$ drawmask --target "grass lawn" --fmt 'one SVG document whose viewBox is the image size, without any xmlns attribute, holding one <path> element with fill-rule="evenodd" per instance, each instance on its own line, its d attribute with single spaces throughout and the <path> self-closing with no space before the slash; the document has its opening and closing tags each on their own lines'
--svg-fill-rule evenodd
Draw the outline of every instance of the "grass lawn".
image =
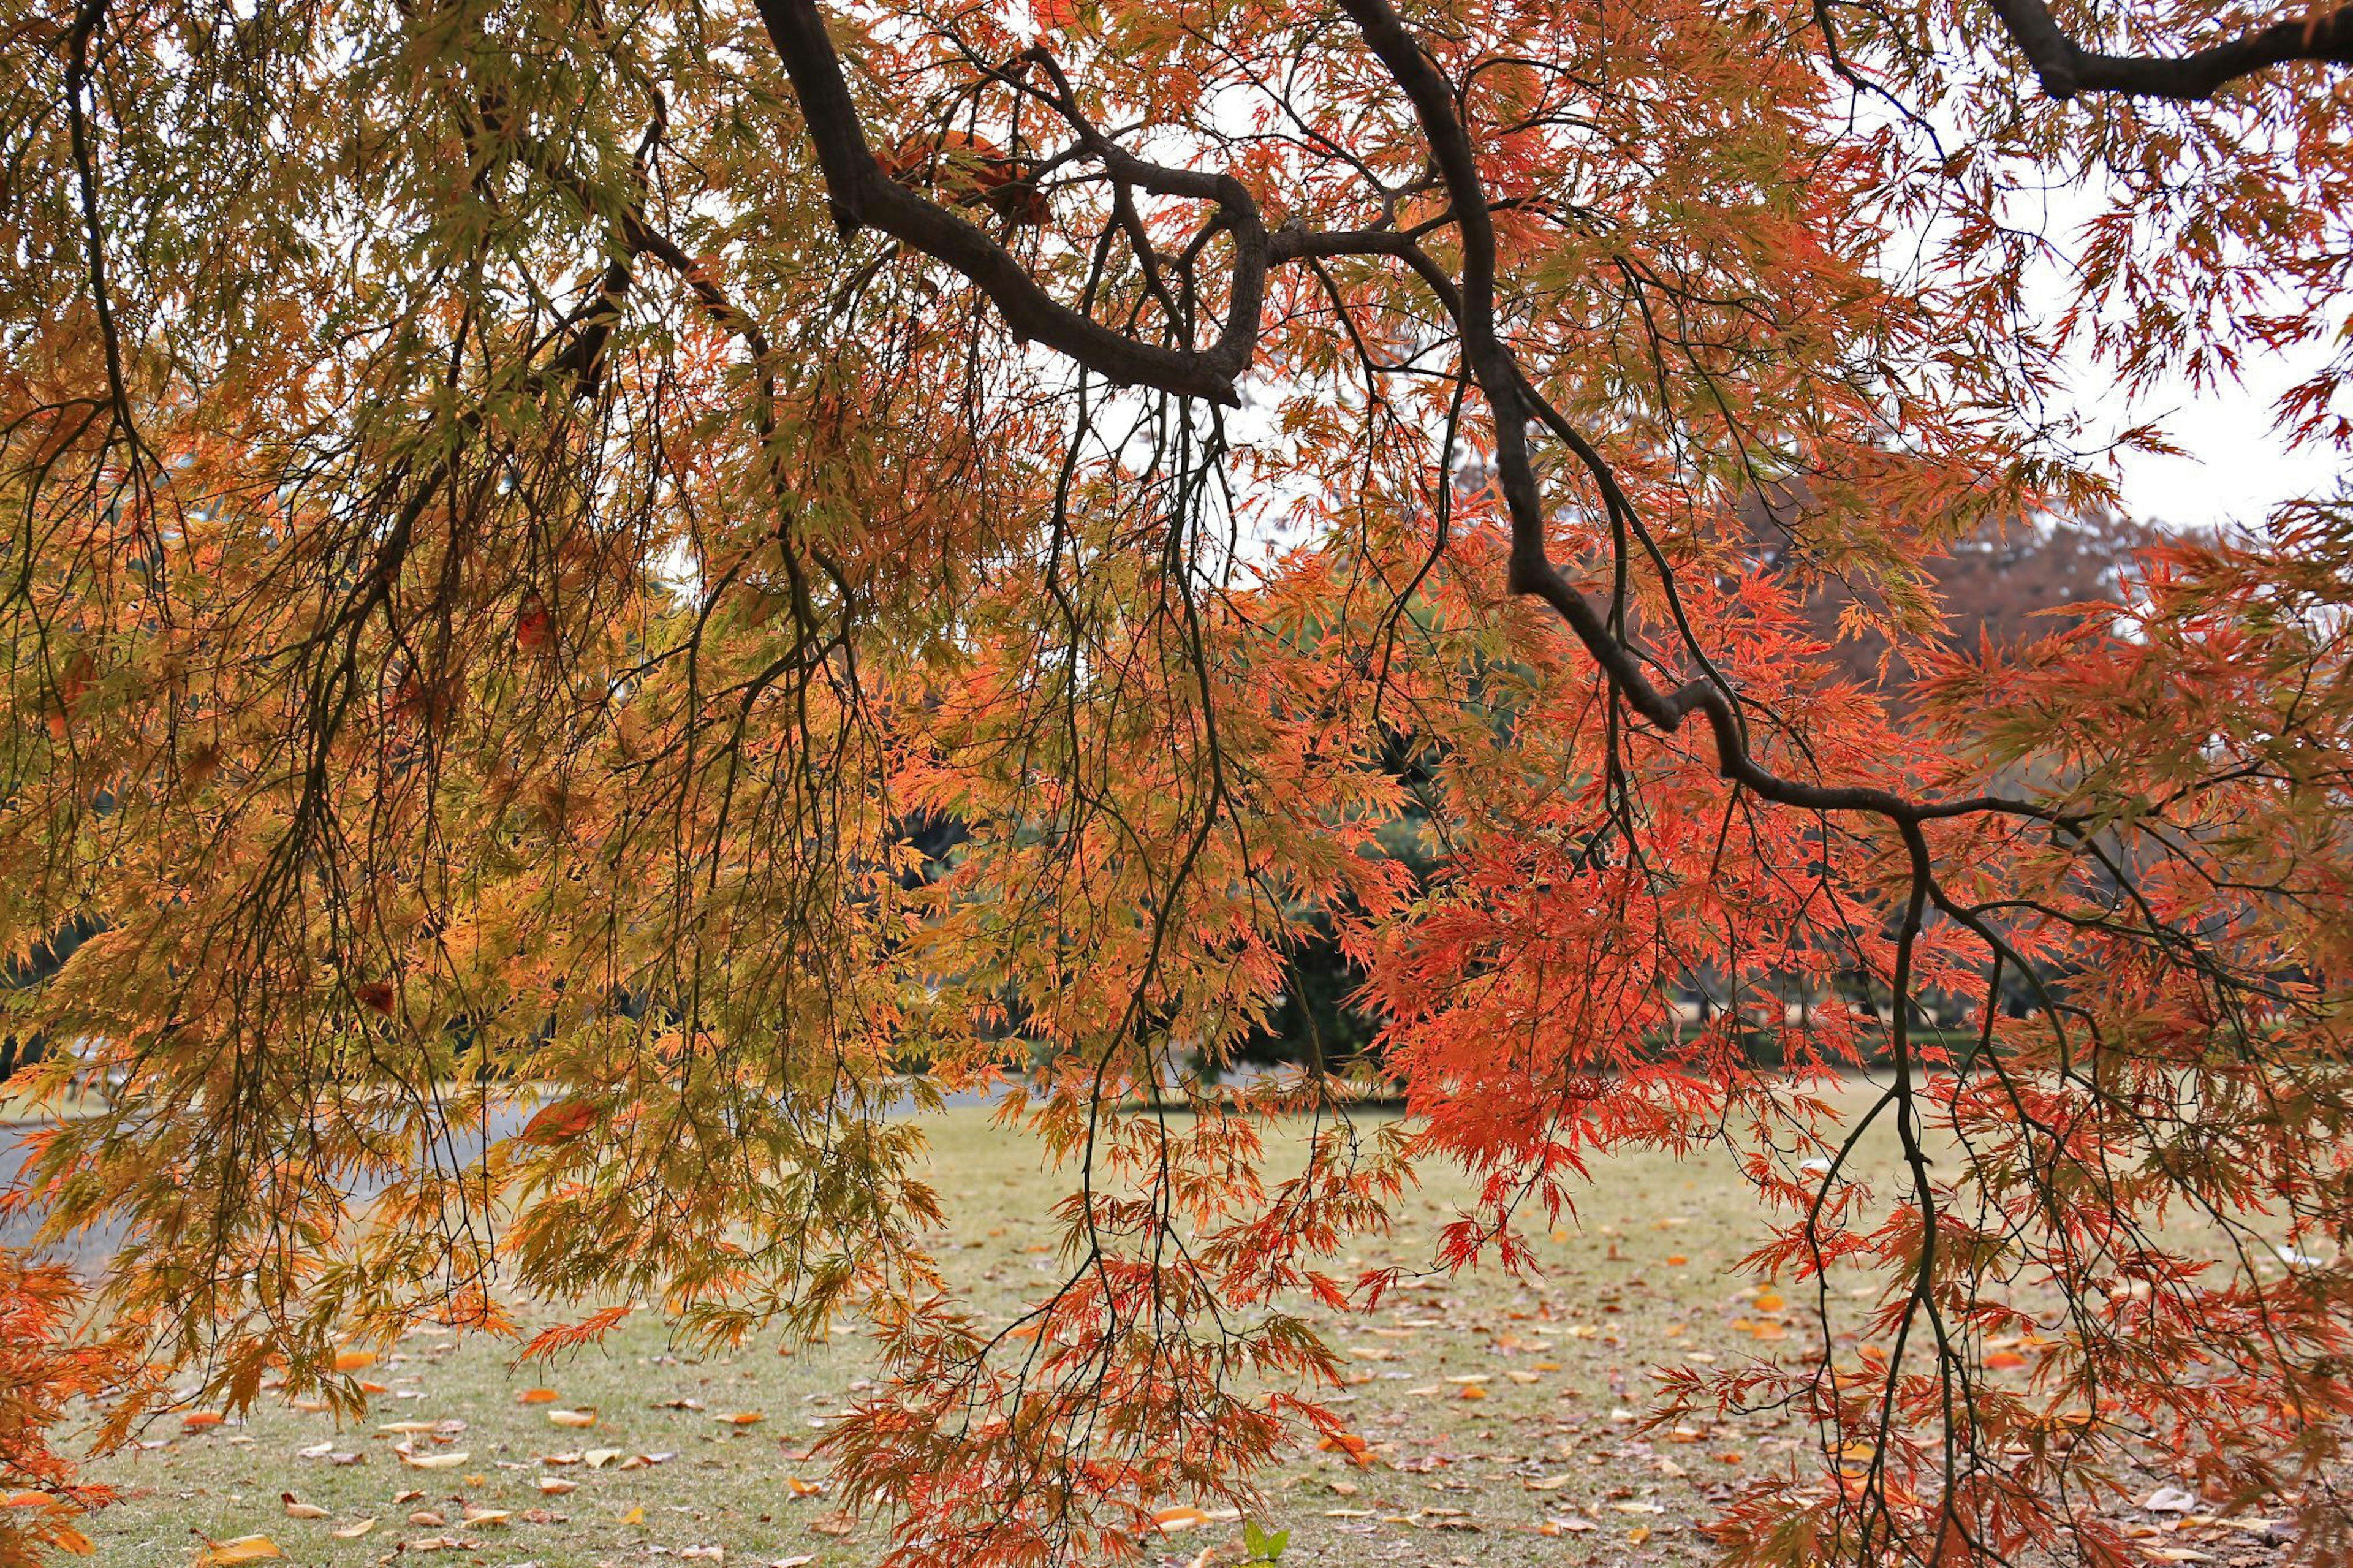
<svg viewBox="0 0 2353 1568">
<path fill-rule="evenodd" d="M 350 1428 L 269 1398 L 247 1424 L 182 1432 L 176 1420 L 157 1425 L 146 1447 L 98 1468 L 128 1499 L 90 1523 L 106 1563 L 187 1563 L 199 1540 L 267 1533 L 294 1563 L 356 1565 L 432 1551 L 424 1561 L 565 1568 L 708 1561 L 757 1564 L 803 1558 L 818 1568 L 873 1563 L 883 1537 L 872 1525 L 844 1536 L 807 1444 L 871 1373 L 863 1339 L 847 1329 L 823 1348 L 698 1359 L 670 1345 L 658 1321 L 635 1320 L 600 1348 L 553 1367 L 509 1368 L 502 1345 L 418 1331 L 366 1374 L 385 1385 L 368 1424 Z M 1268 1480 L 1262 1523 L 1293 1531 L 1286 1563 L 1463 1565 L 1701 1563 L 1710 1548 L 1693 1530 L 1731 1483 L 1802 1459 L 1810 1434 L 1770 1417 L 1643 1436 L 1630 1424 L 1646 1404 L 1651 1365 L 1794 1352 L 1807 1328 L 1729 1268 L 1761 1235 L 1757 1202 L 1721 1154 L 1695 1163 L 1632 1155 L 1603 1165 L 1577 1226 L 1542 1240 L 1543 1279 L 1521 1283 L 1491 1274 L 1427 1281 L 1335 1333 L 1354 1360 L 1342 1409 L 1379 1460 L 1358 1469 L 1335 1454 L 1299 1451 Z M 931 1125 L 940 1185 L 955 1218 L 944 1261 L 986 1310 L 1003 1311 L 1050 1279 L 1048 1202 L 1062 1189 L 1026 1139 L 991 1128 L 979 1110 L 954 1110 Z M 1435 1170 L 1406 1205 L 1398 1235 L 1353 1261 L 1419 1263 L 1462 1185 Z M 1240 1528 L 1211 1522 L 1156 1542 L 1152 1559 L 1183 1565 Z M 408 1437 L 417 1451 L 467 1458 L 435 1470 L 405 1467 L 379 1424 L 446 1424 Z M 594 1409 L 589 1429 L 553 1425 L 552 1410 Z M 288 1517 L 285 1492 L 329 1511 L 323 1520 Z M 555 1405 L 521 1402 L 532 1386 L 553 1387 Z M 505 1512 L 501 1522 L 463 1522 L 469 1510 Z M 375 1527 L 352 1540 L 332 1533 L 371 1517 Z M 738 1427 L 719 1418 L 740 1412 L 763 1417 Z"/>
</svg>

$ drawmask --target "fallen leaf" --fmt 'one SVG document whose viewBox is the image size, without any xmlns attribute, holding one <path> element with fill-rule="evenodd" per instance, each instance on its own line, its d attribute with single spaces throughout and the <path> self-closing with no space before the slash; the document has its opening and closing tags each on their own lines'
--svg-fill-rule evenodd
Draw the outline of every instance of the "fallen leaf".
<svg viewBox="0 0 2353 1568">
<path fill-rule="evenodd" d="M 221 1426 L 225 1418 L 220 1413 L 212 1411 L 192 1411 L 182 1414 L 181 1421 L 184 1431 L 195 1431 Z"/>
<path fill-rule="evenodd" d="M 409 1489 L 397 1492 L 392 1501 L 397 1506 L 417 1500 L 425 1495 L 422 1490 Z"/>
<path fill-rule="evenodd" d="M 855 1518 L 847 1512 L 833 1512 L 809 1521 L 808 1528 L 820 1534 L 837 1538 L 845 1537 L 854 1533 L 857 1526 Z"/>
<path fill-rule="evenodd" d="M 410 1513 L 407 1519 L 408 1523 L 418 1527 L 438 1528 L 445 1526 L 448 1522 L 447 1518 L 437 1510 L 418 1510 Z"/>
<path fill-rule="evenodd" d="M 551 1388 L 534 1388 L 522 1391 L 518 1396 L 518 1402 L 526 1405 L 554 1404 L 559 1398 L 557 1392 Z"/>
<path fill-rule="evenodd" d="M 1777 1293 L 1769 1290 L 1759 1293 L 1750 1303 L 1755 1310 L 1763 1312 L 1773 1312 L 1784 1310 L 1786 1304 L 1782 1297 Z"/>
<path fill-rule="evenodd" d="M 286 1517 L 303 1520 L 317 1520 L 330 1517 L 331 1510 L 318 1505 L 300 1501 L 291 1490 L 281 1492 L 281 1502 Z"/>
<path fill-rule="evenodd" d="M 590 1469 L 599 1469 L 623 1457 L 623 1450 L 613 1448 L 587 1449 L 582 1458 Z"/>
<path fill-rule="evenodd" d="M 1990 1370 L 2007 1370 L 2023 1367 L 2029 1364 L 2026 1357 L 2011 1351 L 2000 1351 L 1988 1354 L 1984 1359 L 1984 1365 Z"/>
<path fill-rule="evenodd" d="M 332 1366 L 336 1373 L 351 1373 L 364 1370 L 375 1364 L 378 1359 L 375 1352 L 362 1351 L 346 1351 L 336 1353 Z"/>
<path fill-rule="evenodd" d="M 757 1412 L 736 1412 L 713 1417 L 717 1422 L 739 1427 L 750 1426 L 765 1420 L 765 1415 Z"/>
<path fill-rule="evenodd" d="M 250 1535 L 221 1542 L 206 1541 L 205 1551 L 197 1560 L 202 1568 L 279 1559 L 285 1554 L 267 1535 Z"/>
<path fill-rule="evenodd" d="M 1370 1465 L 1369 1445 L 1366 1439 L 1355 1434 L 1345 1432 L 1328 1432 L 1318 1443 L 1318 1450 L 1343 1453 L 1352 1464 L 1361 1467 Z"/>
<path fill-rule="evenodd" d="M 560 1427 L 582 1429 L 596 1426 L 597 1417 L 593 1408 L 577 1409 L 554 1409 L 548 1412 L 547 1420 L 553 1425 Z"/>
<path fill-rule="evenodd" d="M 353 1540 L 365 1536 L 375 1528 L 377 1521 L 375 1516 L 367 1516 L 346 1525 L 331 1528 L 328 1533 L 336 1539 Z"/>
<path fill-rule="evenodd" d="M 1627 1538 L 1630 1544 L 1640 1545 L 1647 1542 L 1652 1533 L 1650 1526 L 1637 1526 L 1629 1531 Z"/>
<path fill-rule="evenodd" d="M 644 1511 L 641 1506 L 633 1506 L 618 1516 L 617 1522 L 626 1525 L 642 1525 L 645 1520 Z"/>
<path fill-rule="evenodd" d="M 1462 1400 L 1482 1400 L 1488 1397 L 1487 1392 L 1482 1384 L 1469 1384 L 1461 1388 L 1458 1397 Z"/>
<path fill-rule="evenodd" d="M 723 1563 L 725 1558 L 724 1547 L 713 1545 L 710 1546 L 692 1546 L 682 1549 L 679 1554 L 682 1560 Z"/>
<path fill-rule="evenodd" d="M 508 1523 L 512 1517 L 512 1510 L 483 1507 L 469 1506 L 461 1517 L 459 1523 L 466 1525 L 499 1526 Z"/>
<path fill-rule="evenodd" d="M 537 1489 L 543 1495 L 556 1496 L 565 1495 L 577 1489 L 579 1483 L 571 1479 L 554 1477 L 542 1477 L 537 1483 Z"/>
<path fill-rule="evenodd" d="M 786 1480 L 788 1491 L 794 1497 L 807 1497 L 818 1495 L 824 1491 L 824 1485 L 820 1482 L 811 1482 L 796 1476 L 787 1476 Z"/>
<path fill-rule="evenodd" d="M 1542 1492 L 1556 1490 L 1569 1483 L 1575 1478 L 1569 1473 L 1562 1473 L 1539 1479 L 1533 1479 L 1523 1482 L 1525 1489 Z"/>
<path fill-rule="evenodd" d="M 447 1453 L 427 1455 L 400 1454 L 401 1461 L 411 1468 L 435 1470 L 453 1468 L 467 1461 L 470 1457 L 468 1451 L 459 1450 Z"/>
</svg>

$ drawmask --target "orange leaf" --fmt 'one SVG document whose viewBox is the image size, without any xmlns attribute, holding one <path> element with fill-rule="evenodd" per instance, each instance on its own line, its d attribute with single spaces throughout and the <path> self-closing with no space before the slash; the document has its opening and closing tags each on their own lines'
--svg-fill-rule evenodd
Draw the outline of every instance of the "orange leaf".
<svg viewBox="0 0 2353 1568">
<path fill-rule="evenodd" d="M 1318 1451 L 1337 1452 L 1344 1454 L 1352 1464 L 1361 1467 L 1371 1464 L 1368 1441 L 1360 1436 L 1344 1431 L 1328 1432 L 1318 1443 Z"/>
<path fill-rule="evenodd" d="M 545 1106 L 533 1116 L 518 1136 L 521 1142 L 537 1144 L 548 1144 L 565 1141 L 578 1136 L 596 1124 L 598 1111 L 593 1103 L 583 1100 L 566 1100 Z"/>
</svg>

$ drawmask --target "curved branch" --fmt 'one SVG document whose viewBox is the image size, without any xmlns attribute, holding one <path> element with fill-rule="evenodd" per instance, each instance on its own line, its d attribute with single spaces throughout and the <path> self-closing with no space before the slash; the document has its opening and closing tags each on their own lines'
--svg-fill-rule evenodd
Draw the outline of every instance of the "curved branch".
<svg viewBox="0 0 2353 1568">
<path fill-rule="evenodd" d="M 2042 0 L 1989 0 L 2006 31 L 2028 58 L 2045 93 L 2061 102 L 2084 92 L 2104 92 L 2193 101 L 2210 99 L 2224 87 L 2242 78 L 2295 61 L 2353 66 L 2353 6 L 2311 16 L 2285 18 L 2181 56 L 2120 56 L 2085 49 L 2060 26 Z"/>
<path fill-rule="evenodd" d="M 1496 236 L 1470 137 L 1455 110 L 1452 89 L 1387 0 L 1340 0 L 1372 49 L 1413 103 L 1461 226 L 1463 258 L 1459 293 L 1451 302 L 1462 338 L 1465 358 L 1493 413 L 1497 471 L 1511 525 L 1509 589 L 1545 600 L 1564 619 L 1628 705 L 1662 731 L 1674 731 L 1689 713 L 1704 713 L 1712 730 L 1721 775 L 1773 802 L 1810 810 L 1858 812 L 1884 817 L 1914 832 L 1919 823 L 1989 811 L 2055 821 L 2055 814 L 2033 803 L 1990 796 L 1927 804 L 1867 785 L 1823 785 L 1782 777 L 1764 766 L 1751 752 L 1734 691 L 1715 672 L 1667 692 L 1651 681 L 1638 653 L 1612 630 L 1606 616 L 1550 561 L 1546 543 L 1547 516 L 1528 449 L 1526 426 L 1543 414 L 1515 356 L 1495 331 Z M 1601 480 L 1613 509 L 1630 506 L 1597 453 L 1564 421 L 1557 430 Z"/>
<path fill-rule="evenodd" d="M 1140 386 L 1238 407 L 1236 380 L 1249 366 L 1256 348 L 1269 257 L 1269 237 L 1253 196 L 1233 174 L 1151 165 L 1121 152 L 1113 174 L 1157 193 L 1211 200 L 1234 243 L 1235 259 L 1226 323 L 1217 342 L 1205 351 L 1177 349 L 1125 335 L 1057 300 L 1035 281 L 1014 256 L 972 223 L 886 176 L 869 144 L 839 60 L 815 0 L 759 0 L 758 9 L 799 99 L 805 125 L 843 232 L 870 226 L 955 268 L 987 294 L 1015 333 L 1055 350 L 1118 385 Z"/>
</svg>

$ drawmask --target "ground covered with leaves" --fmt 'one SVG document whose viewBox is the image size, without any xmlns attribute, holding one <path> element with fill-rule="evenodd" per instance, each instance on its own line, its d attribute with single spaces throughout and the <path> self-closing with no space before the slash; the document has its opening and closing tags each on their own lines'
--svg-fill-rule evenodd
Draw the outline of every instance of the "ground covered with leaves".
<svg viewBox="0 0 2353 1568">
<path fill-rule="evenodd" d="M 1172 1500 L 1149 1561 L 1204 1567 L 1246 1561 L 1245 1524 L 1287 1533 L 1284 1564 L 1685 1563 L 1708 1558 L 1704 1525 L 1747 1478 L 1818 1464 L 1814 1434 L 1783 1416 L 1652 1424 L 1657 1367 L 1791 1354 L 1820 1330 L 1816 1290 L 1745 1276 L 1735 1266 L 1763 1234 L 1757 1198 L 1728 1162 L 1624 1154 L 1601 1163 L 1581 1215 L 1537 1234 L 1540 1277 L 1419 1275 L 1374 1313 L 1333 1325 L 1350 1382 L 1332 1401 L 1364 1447 L 1295 1447 L 1248 1522 Z M 638 1313 L 601 1345 L 550 1365 L 513 1365 L 511 1345 L 423 1328 L 384 1356 L 345 1358 L 372 1392 L 370 1419 L 355 1425 L 270 1394 L 244 1419 L 185 1410 L 153 1426 L 135 1448 L 95 1469 L 124 1500 L 90 1522 L 101 1561 L 137 1564 L 283 1560 L 350 1568 L 408 1558 L 502 1568 L 706 1563 L 849 1568 L 881 1557 L 886 1532 L 839 1511 L 818 1442 L 831 1419 L 873 1384 L 864 1339 L 845 1324 L 822 1346 L 701 1356 L 672 1342 L 656 1313 Z M 1031 1142 L 965 1107 L 932 1127 L 939 1184 L 956 1225 L 936 1239 L 952 1277 L 1005 1321 L 1052 1279 L 1049 1205 L 1059 1188 Z M 2276 1527 L 2174 1486 L 2154 1470 L 2117 1500 L 2151 1561 L 2261 1564 L 2277 1549 Z M 1458 1182 L 1434 1170 L 1404 1208 L 1398 1234 L 1351 1257 L 1359 1267 L 1426 1265 L 1437 1227 L 1464 1194 Z M 1995 1351 L 1989 1370 L 2024 1379 L 2034 1365 L 2031 1342 Z M 1859 1298 L 1870 1285 L 1834 1280 L 1834 1294 Z"/>
</svg>

